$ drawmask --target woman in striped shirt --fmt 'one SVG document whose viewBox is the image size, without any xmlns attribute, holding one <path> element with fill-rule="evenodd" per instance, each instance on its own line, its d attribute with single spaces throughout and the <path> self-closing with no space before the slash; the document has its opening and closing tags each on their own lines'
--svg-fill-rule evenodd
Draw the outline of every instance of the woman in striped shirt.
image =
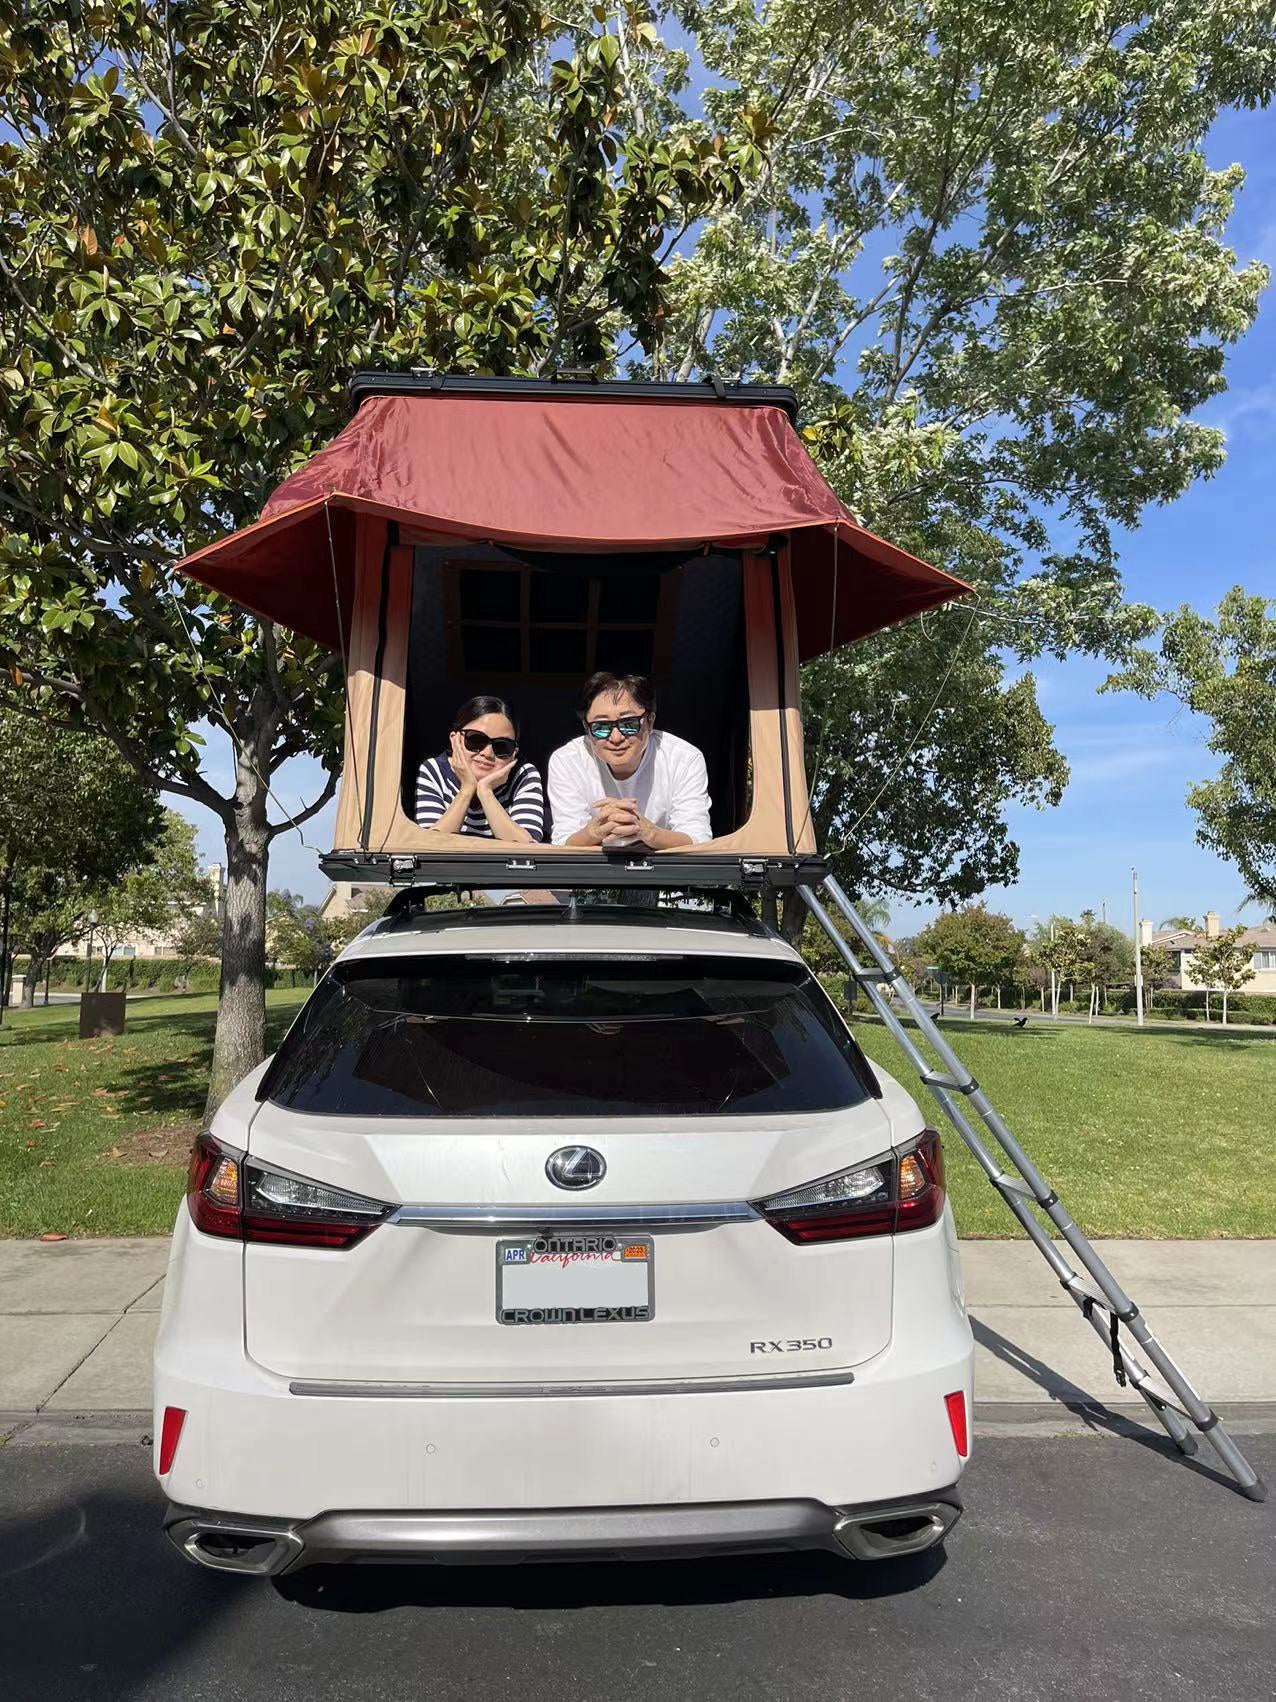
<svg viewBox="0 0 1276 1702">
<path fill-rule="evenodd" d="M 420 826 L 448 833 L 470 835 L 512 843 L 542 842 L 545 837 L 545 804 L 542 778 L 533 764 L 518 761 L 518 736 L 510 707 L 498 697 L 481 695 L 462 703 L 453 720 L 447 753 L 425 759 L 418 775 L 415 819 Z"/>
</svg>

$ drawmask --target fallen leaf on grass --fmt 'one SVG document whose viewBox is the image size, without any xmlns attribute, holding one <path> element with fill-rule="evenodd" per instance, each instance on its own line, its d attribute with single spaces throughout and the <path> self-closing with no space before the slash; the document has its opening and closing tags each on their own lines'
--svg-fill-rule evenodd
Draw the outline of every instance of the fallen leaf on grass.
<svg viewBox="0 0 1276 1702">
<path fill-rule="evenodd" d="M 28 1126 L 33 1129 L 41 1129 L 45 1127 L 45 1122 L 41 1119 L 31 1119 Z"/>
<path fill-rule="evenodd" d="M 56 1161 L 52 1159 L 47 1159 L 40 1161 L 39 1167 L 42 1168 L 54 1167 Z"/>
<path fill-rule="evenodd" d="M 124 1149 L 118 1146 L 113 1146 L 109 1151 L 107 1156 L 113 1159 L 117 1159 L 123 1156 Z"/>
<path fill-rule="evenodd" d="M 37 1149 L 40 1143 L 34 1140 L 30 1140 L 25 1143 L 25 1150 Z"/>
<path fill-rule="evenodd" d="M 65 1234 L 56 1232 L 43 1233 L 39 1238 L 39 1241 L 49 1243 L 66 1241 L 68 1238 Z"/>
</svg>

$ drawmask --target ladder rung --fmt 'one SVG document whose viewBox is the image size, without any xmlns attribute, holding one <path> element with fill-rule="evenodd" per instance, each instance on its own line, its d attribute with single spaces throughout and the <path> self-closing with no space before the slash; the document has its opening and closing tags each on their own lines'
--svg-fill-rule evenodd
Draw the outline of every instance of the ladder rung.
<svg viewBox="0 0 1276 1702">
<path fill-rule="evenodd" d="M 939 1073 L 927 1072 L 920 1077 L 925 1085 L 959 1093 L 969 1096 L 978 1090 L 978 1082 L 972 1077 L 965 1083 Z"/>
<path fill-rule="evenodd" d="M 1004 1194 L 1011 1193 L 1028 1200 L 1038 1203 L 1037 1197 L 1028 1184 L 1021 1179 L 1004 1172 L 990 1179 L 995 1187 Z"/>
<path fill-rule="evenodd" d="M 1110 1314 L 1114 1311 L 1111 1303 L 1093 1283 L 1079 1273 L 1073 1272 L 1069 1279 L 1062 1279 L 1062 1285 L 1069 1294 L 1089 1301 L 1095 1306 Z"/>
<path fill-rule="evenodd" d="M 856 972 L 854 978 L 861 982 L 892 982 L 899 979 L 900 972 L 894 969 L 887 970 L 878 968 L 863 968 Z"/>
</svg>

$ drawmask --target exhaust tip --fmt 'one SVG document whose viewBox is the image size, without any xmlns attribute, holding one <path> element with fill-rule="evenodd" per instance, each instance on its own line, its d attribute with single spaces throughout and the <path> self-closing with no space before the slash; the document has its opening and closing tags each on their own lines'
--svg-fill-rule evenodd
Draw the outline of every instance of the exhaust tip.
<svg viewBox="0 0 1276 1702">
<path fill-rule="evenodd" d="M 874 1560 L 904 1557 L 921 1553 L 942 1543 L 960 1515 L 960 1507 L 948 1502 L 920 1502 L 914 1505 L 896 1507 L 881 1513 L 845 1514 L 836 1521 L 833 1534 L 843 1550 L 857 1560 Z"/>
<path fill-rule="evenodd" d="M 303 1553 L 303 1543 L 289 1531 L 254 1529 L 229 1525 L 187 1523 L 169 1528 L 168 1534 L 189 1560 L 210 1569 L 260 1577 L 277 1575 L 292 1566 Z"/>
</svg>

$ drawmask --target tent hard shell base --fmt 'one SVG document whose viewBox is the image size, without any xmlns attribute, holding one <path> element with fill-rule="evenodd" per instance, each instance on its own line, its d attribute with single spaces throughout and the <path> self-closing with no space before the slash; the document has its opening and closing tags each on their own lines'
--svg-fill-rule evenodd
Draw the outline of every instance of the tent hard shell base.
<svg viewBox="0 0 1276 1702">
<path fill-rule="evenodd" d="M 616 853 L 563 851 L 532 844 L 474 851 L 390 855 L 361 852 L 335 852 L 320 858 L 320 868 L 333 881 L 387 886 L 509 890 L 530 888 L 577 889 L 626 887 L 687 891 L 727 890 L 746 892 L 793 889 L 802 885 L 817 885 L 827 876 L 827 866 L 819 856 L 754 857 L 692 852 L 632 852 Z"/>
</svg>

